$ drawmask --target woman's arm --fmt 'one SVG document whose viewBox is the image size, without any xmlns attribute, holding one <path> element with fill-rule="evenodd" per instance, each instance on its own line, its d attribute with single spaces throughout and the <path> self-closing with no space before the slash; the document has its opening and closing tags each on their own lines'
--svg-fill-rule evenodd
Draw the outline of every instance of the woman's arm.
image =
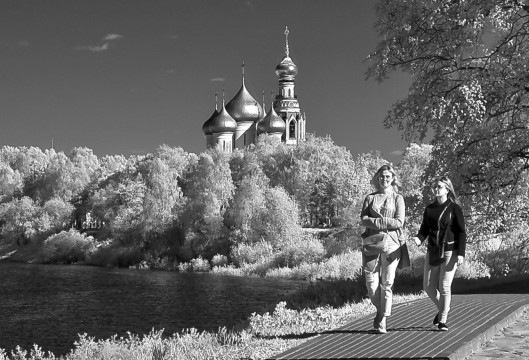
<svg viewBox="0 0 529 360">
<path fill-rule="evenodd" d="M 405 206 L 403 197 L 401 195 L 397 195 L 395 201 L 395 213 L 393 217 L 370 217 L 366 215 L 362 217 L 362 225 L 377 230 L 394 230 L 403 227 L 404 222 L 405 218 Z"/>
<path fill-rule="evenodd" d="M 423 213 L 423 217 L 421 225 L 418 234 L 413 238 L 416 244 L 419 246 L 422 244 L 427 237 L 429 232 L 428 224 L 427 219 L 427 213 L 426 208 Z"/>
<path fill-rule="evenodd" d="M 466 252 L 466 231 L 463 213 L 461 208 L 458 204 L 454 204 L 454 218 L 452 224 L 452 230 L 456 244 L 458 244 L 458 255 L 464 257 Z"/>
</svg>

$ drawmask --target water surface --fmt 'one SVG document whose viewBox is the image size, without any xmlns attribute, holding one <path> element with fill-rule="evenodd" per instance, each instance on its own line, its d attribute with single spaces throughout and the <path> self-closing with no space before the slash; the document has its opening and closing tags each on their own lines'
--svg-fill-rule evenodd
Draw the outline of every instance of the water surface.
<svg viewBox="0 0 529 360">
<path fill-rule="evenodd" d="M 202 273 L 185 273 L 123 269 L 112 269 L 82 266 L 32 265 L 9 263 L 0 263 L 0 347 L 9 351 L 18 345 L 28 350 L 35 343 L 47 351 L 63 355 L 72 348 L 78 334 L 85 333 L 98 339 L 107 338 L 115 334 L 126 337 L 128 331 L 135 334 L 146 334 L 152 330 L 164 329 L 164 334 L 170 335 L 183 329 L 192 327 L 202 330 L 216 330 L 221 326 L 231 327 L 248 318 L 252 312 L 262 310 L 267 303 L 276 303 L 287 294 L 301 287 L 303 282 L 285 280 L 237 277 Z"/>
</svg>

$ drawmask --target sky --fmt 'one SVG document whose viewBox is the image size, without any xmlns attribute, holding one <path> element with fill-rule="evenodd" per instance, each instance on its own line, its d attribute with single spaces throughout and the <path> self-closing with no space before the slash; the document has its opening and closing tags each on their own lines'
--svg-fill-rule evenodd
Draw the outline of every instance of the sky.
<svg viewBox="0 0 529 360">
<path fill-rule="evenodd" d="M 368 65 L 364 60 L 374 49 L 378 40 L 374 25 L 376 18 L 373 0 L 61 0 L 0 0 L 0 145 L 52 148 L 69 153 L 73 147 L 88 147 L 98 156 L 120 154 L 126 155 L 149 153 L 164 144 L 198 154 L 205 150 L 206 140 L 201 128 L 215 108 L 215 92 L 219 92 L 219 105 L 224 91 L 226 103 L 240 90 L 243 61 L 246 87 L 257 101 L 262 102 L 264 90 L 266 107 L 270 107 L 270 92 L 278 93 L 278 79 L 274 70 L 285 54 L 285 26 L 290 30 L 288 35 L 290 56 L 298 68 L 295 91 L 302 111 L 307 117 L 306 132 L 321 136 L 330 136 L 337 145 L 346 147 L 354 156 L 378 149 L 388 161 L 398 162 L 406 144 L 397 130 L 384 128 L 383 119 L 393 103 L 405 96 L 410 82 L 406 74 L 395 74 L 387 81 L 380 83 L 365 76 Z"/>
</svg>

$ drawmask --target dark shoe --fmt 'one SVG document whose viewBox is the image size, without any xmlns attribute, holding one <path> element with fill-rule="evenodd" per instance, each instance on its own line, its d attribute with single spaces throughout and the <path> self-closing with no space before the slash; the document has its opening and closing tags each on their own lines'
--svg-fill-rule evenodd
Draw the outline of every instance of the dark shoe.
<svg viewBox="0 0 529 360">
<path fill-rule="evenodd" d="M 448 331 L 448 327 L 445 323 L 441 323 L 441 321 L 438 325 L 438 329 L 441 331 Z"/>
<path fill-rule="evenodd" d="M 437 313 L 434 318 L 433 320 L 433 324 L 434 326 L 438 326 L 439 324 L 439 314 Z"/>
</svg>

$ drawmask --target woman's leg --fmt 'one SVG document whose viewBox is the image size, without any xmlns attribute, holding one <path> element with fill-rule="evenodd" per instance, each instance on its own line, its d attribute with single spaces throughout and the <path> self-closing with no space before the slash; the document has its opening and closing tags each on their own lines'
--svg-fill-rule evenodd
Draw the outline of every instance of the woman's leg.
<svg viewBox="0 0 529 360">
<path fill-rule="evenodd" d="M 383 253 L 381 257 L 380 284 L 380 313 L 385 317 L 391 315 L 392 305 L 392 287 L 394 283 L 396 270 L 401 256 L 400 247 L 389 255 Z"/>
<path fill-rule="evenodd" d="M 446 251 L 445 254 L 445 262 L 440 265 L 440 275 L 438 284 L 439 288 L 440 297 L 439 304 L 440 322 L 446 324 L 451 302 L 451 287 L 457 268 L 457 260 L 458 256 L 457 251 Z"/>
<path fill-rule="evenodd" d="M 424 290 L 435 305 L 440 313 L 441 312 L 440 303 L 440 294 L 438 288 L 440 277 L 441 266 L 433 266 L 429 264 L 429 254 L 427 251 L 425 258 L 423 278 L 423 288 Z"/>
<path fill-rule="evenodd" d="M 364 273 L 368 295 L 372 303 L 377 310 L 377 314 L 381 313 L 380 312 L 380 289 L 379 285 L 380 281 L 380 259 L 379 259 L 376 266 L 374 267 L 373 271 L 369 271 L 364 269 Z"/>
</svg>

